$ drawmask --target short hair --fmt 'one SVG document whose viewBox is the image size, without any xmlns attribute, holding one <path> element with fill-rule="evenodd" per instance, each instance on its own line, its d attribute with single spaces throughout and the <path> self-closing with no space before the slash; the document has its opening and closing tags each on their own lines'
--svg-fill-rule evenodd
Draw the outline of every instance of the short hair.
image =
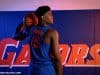
<svg viewBox="0 0 100 75">
<path fill-rule="evenodd" d="M 42 16 L 47 12 L 51 10 L 52 9 L 48 6 L 41 6 L 37 8 L 35 12 L 36 15 L 40 20 L 41 16 Z"/>
</svg>

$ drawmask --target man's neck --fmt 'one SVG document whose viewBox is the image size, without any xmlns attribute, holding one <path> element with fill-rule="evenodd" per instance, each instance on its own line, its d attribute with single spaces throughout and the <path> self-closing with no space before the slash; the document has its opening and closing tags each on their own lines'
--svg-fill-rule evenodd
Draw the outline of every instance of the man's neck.
<svg viewBox="0 0 100 75">
<path fill-rule="evenodd" d="M 45 23 L 43 21 L 41 26 L 49 26 Z"/>
</svg>

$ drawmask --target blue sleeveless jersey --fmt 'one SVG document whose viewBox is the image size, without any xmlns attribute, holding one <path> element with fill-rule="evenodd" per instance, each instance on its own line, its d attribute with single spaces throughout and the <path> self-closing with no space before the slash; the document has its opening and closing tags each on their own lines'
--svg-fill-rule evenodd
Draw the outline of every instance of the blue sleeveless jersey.
<svg viewBox="0 0 100 75">
<path fill-rule="evenodd" d="M 55 75 L 55 72 L 54 67 L 52 63 L 49 55 L 50 51 L 50 45 L 45 43 L 44 40 L 44 36 L 47 30 L 51 28 L 48 26 L 36 26 L 32 28 L 30 32 L 30 56 L 31 58 L 29 70 L 30 75 L 45 75 L 43 74 L 48 75 Z"/>
</svg>

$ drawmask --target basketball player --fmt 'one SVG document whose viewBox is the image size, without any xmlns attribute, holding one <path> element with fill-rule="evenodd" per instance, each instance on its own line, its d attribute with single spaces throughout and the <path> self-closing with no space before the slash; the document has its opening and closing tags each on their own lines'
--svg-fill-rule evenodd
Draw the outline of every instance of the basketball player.
<svg viewBox="0 0 100 75">
<path fill-rule="evenodd" d="M 59 46 L 58 39 L 59 41 L 59 36 L 57 31 L 51 28 L 50 28 L 49 24 L 53 24 L 53 17 L 52 12 L 49 6 L 40 6 L 35 12 L 35 13 L 38 18 L 38 25 L 34 27 L 31 28 L 30 35 L 29 34 L 30 38 L 30 54 L 31 58 L 30 67 L 29 72 L 30 70 L 30 75 L 62 75 L 62 66 L 61 62 L 60 53 L 58 49 L 58 44 Z"/>
</svg>

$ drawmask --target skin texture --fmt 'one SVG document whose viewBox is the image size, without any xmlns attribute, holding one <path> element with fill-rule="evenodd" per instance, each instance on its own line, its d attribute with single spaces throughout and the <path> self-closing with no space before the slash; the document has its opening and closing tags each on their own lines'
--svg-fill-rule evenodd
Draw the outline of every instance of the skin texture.
<svg viewBox="0 0 100 75">
<path fill-rule="evenodd" d="M 58 43 L 59 39 L 59 35 L 57 31 L 55 30 L 50 29 L 46 31 L 48 32 L 45 33 L 44 39 L 45 37 L 44 41 L 45 43 L 50 45 L 50 53 L 52 56 L 51 60 L 52 58 L 53 61 L 51 62 L 54 62 L 55 66 L 55 70 L 57 75 L 62 75 L 62 66 L 61 62 L 60 53 L 58 48 L 59 42 Z M 44 25 L 53 24 L 53 16 L 51 11 L 46 12 L 41 18 L 42 18 L 42 24 Z"/>
<path fill-rule="evenodd" d="M 45 24 L 43 25 L 48 24 L 53 24 L 53 16 L 51 11 L 48 11 L 48 12 L 44 14 L 41 18 L 42 18 L 42 22 Z"/>
</svg>

